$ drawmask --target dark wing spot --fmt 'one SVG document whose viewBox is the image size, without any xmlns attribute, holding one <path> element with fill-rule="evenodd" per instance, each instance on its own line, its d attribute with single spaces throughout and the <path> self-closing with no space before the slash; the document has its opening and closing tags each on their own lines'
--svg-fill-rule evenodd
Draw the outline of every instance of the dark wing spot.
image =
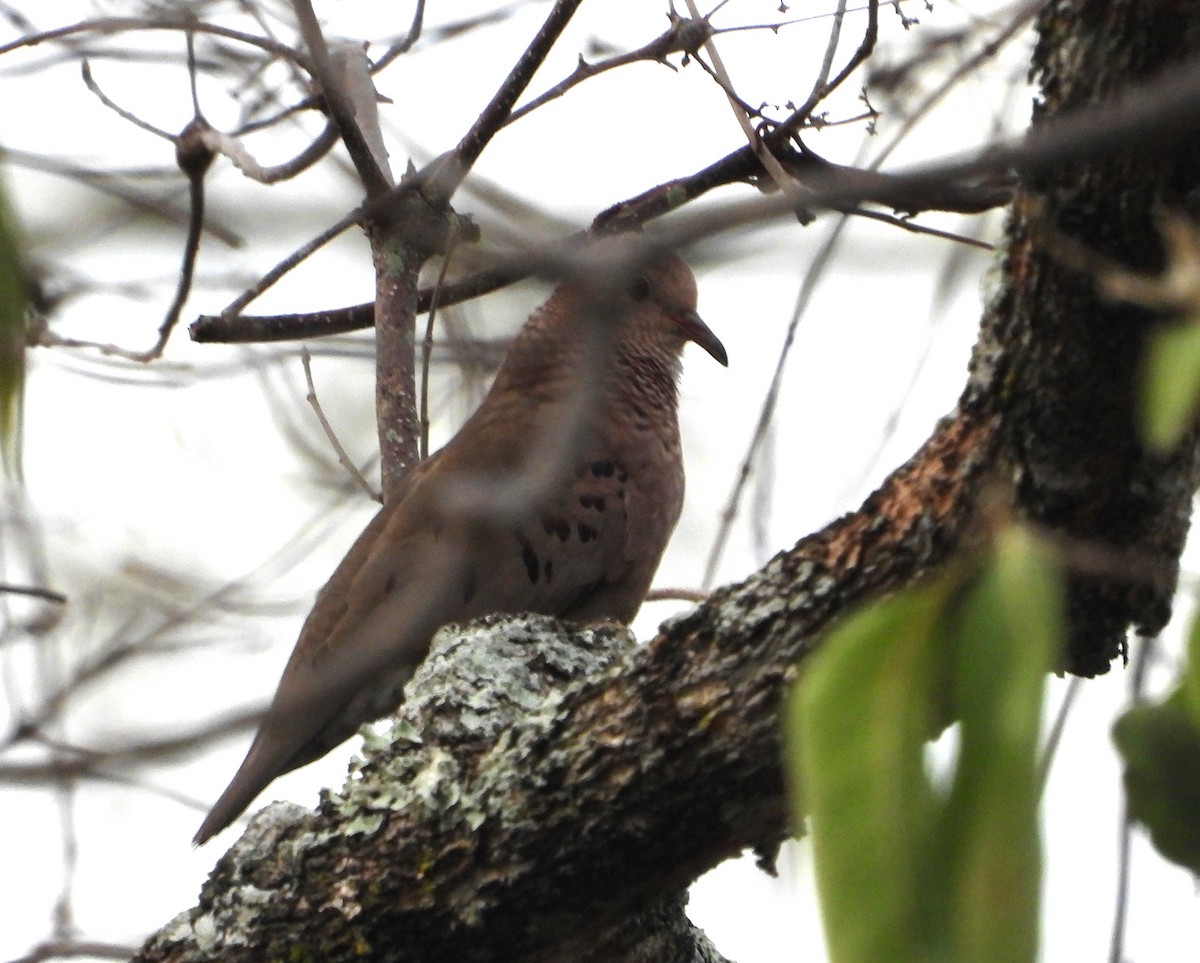
<svg viewBox="0 0 1200 963">
<path fill-rule="evenodd" d="M 553 560 L 548 558 L 544 565 L 544 574 L 547 582 L 551 581 L 553 577 Z"/>
<path fill-rule="evenodd" d="M 645 419 L 646 417 L 646 413 L 644 409 L 637 404 L 633 404 L 632 409 L 634 413 L 638 418 Z"/>
<path fill-rule="evenodd" d="M 548 535 L 556 535 L 560 540 L 565 542 L 570 537 L 570 527 L 566 520 L 562 518 L 554 518 L 547 516 L 542 521 L 544 531 Z"/>
<path fill-rule="evenodd" d="M 610 477 L 614 474 L 615 468 L 614 462 L 610 460 L 602 460 L 591 463 L 590 468 L 593 475 L 597 477 Z"/>
<path fill-rule="evenodd" d="M 578 499 L 582 508 L 591 508 L 601 512 L 605 511 L 605 500 L 603 496 L 595 496 L 583 495 Z"/>
<path fill-rule="evenodd" d="M 578 535 L 582 543 L 586 543 L 597 536 L 597 531 L 593 526 L 583 523 L 579 523 L 577 527 Z"/>
<path fill-rule="evenodd" d="M 628 473 L 624 467 L 618 467 L 617 479 L 619 483 L 624 484 L 628 479 Z"/>
<path fill-rule="evenodd" d="M 383 589 L 384 594 L 389 594 L 396 588 L 396 577 L 395 573 L 391 573 L 386 580 Z"/>
<path fill-rule="evenodd" d="M 536 553 L 531 545 L 527 540 L 523 540 L 521 556 L 529 578 L 531 582 L 536 583 L 539 577 L 539 564 Z"/>
</svg>

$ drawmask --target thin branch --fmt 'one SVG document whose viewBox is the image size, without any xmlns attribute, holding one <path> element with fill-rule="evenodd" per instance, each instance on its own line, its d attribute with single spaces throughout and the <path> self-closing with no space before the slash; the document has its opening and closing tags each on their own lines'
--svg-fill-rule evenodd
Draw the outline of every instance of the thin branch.
<svg viewBox="0 0 1200 963">
<path fill-rule="evenodd" d="M 694 62 L 710 76 L 722 89 L 730 103 L 747 118 L 757 118 L 761 121 L 765 118 L 761 108 L 754 108 L 737 94 L 727 73 L 722 65 L 719 69 L 710 65 L 697 53 L 693 58 Z M 742 117 L 738 121 L 743 127 L 743 131 L 749 130 L 753 132 L 753 127 L 742 123 Z M 759 136 L 755 133 L 752 140 L 757 141 Z"/>
<path fill-rule="evenodd" d="M 795 334 L 850 219 L 842 214 L 817 252 L 804 275 L 771 380 L 746 452 L 740 462 L 738 472 L 720 516 L 717 531 L 708 555 L 701 583 L 706 589 L 711 587 L 740 508 L 740 503 L 760 448 L 767 436 L 769 426 L 773 418 L 784 374 L 795 339 Z"/>
<path fill-rule="evenodd" d="M 867 6 L 868 22 L 859 46 L 844 67 L 832 81 L 814 88 L 805 103 L 778 127 L 778 135 L 789 136 L 799 130 L 809 119 L 815 107 L 841 85 L 870 55 L 874 48 L 878 34 L 878 0 L 870 0 Z"/>
<path fill-rule="evenodd" d="M 691 19 L 675 17 L 665 32 L 642 47 L 592 64 L 587 63 L 581 55 L 573 73 L 545 92 L 511 113 L 502 126 L 507 126 L 547 103 L 559 98 L 571 89 L 586 80 L 616 68 L 634 63 L 650 61 L 672 66 L 665 58 L 673 52 L 695 57 L 699 49 L 714 31 L 706 19 L 701 18 Z"/>
<path fill-rule="evenodd" d="M 205 193 L 204 176 L 214 156 L 203 140 L 202 132 L 208 125 L 198 116 L 174 139 L 177 163 L 188 179 L 190 201 L 188 225 L 181 265 L 173 298 L 160 325 L 154 344 L 142 351 L 132 350 L 116 344 L 62 337 L 46 328 L 36 331 L 36 343 L 44 346 L 98 349 L 102 354 L 141 363 L 149 363 L 161 357 L 171 333 L 177 325 L 180 314 L 190 292 L 194 276 L 195 264 L 204 228 Z"/>
<path fill-rule="evenodd" d="M 334 432 L 319 403 L 311 371 L 311 358 L 307 347 L 301 347 L 300 356 L 307 386 L 306 400 L 313 409 L 322 429 L 335 452 L 339 462 L 364 493 L 375 502 L 382 503 L 382 497 L 375 491 L 350 458 Z"/>
<path fill-rule="evenodd" d="M 1075 705 L 1082 690 L 1083 679 L 1073 675 L 1069 680 L 1067 690 L 1046 739 L 1039 762 L 1037 780 L 1039 799 L 1044 797 L 1051 769 L 1056 758 L 1068 718 Z"/>
<path fill-rule="evenodd" d="M 457 163 L 448 172 L 452 183 L 445 185 L 447 193 L 452 193 L 469 172 L 491 139 L 505 124 L 517 100 L 524 91 L 583 0 L 556 0 L 553 8 L 537 34 L 512 69 L 499 89 L 452 153 Z"/>
<path fill-rule="evenodd" d="M 0 594 L 11 594 L 34 598 L 59 604 L 66 604 L 68 600 L 66 595 L 52 590 L 31 586 L 22 586 L 0 583 Z"/>
<path fill-rule="evenodd" d="M 253 285 L 226 306 L 218 317 L 229 318 L 238 315 L 245 306 L 260 296 L 289 272 L 297 267 L 311 255 L 361 220 L 361 211 L 356 209 L 290 254 L 265 274 Z"/>
<path fill-rule="evenodd" d="M 956 232 L 936 228 L 918 223 L 910 219 L 859 207 L 843 211 L 852 215 L 882 222 L 911 233 L 938 238 L 990 252 L 996 248 L 994 244 Z"/>
<path fill-rule="evenodd" d="M 1110 944 L 1109 963 L 1125 963 L 1124 947 L 1128 912 L 1131 873 L 1133 818 L 1130 812 L 1126 794 L 1122 793 L 1122 804 L 1118 846 L 1117 890 Z M 1137 705 L 1143 701 L 1146 677 L 1158 644 L 1157 637 L 1145 637 L 1137 651 L 1129 680 L 1130 704 Z"/>
<path fill-rule="evenodd" d="M 57 158 L 42 157 L 29 152 L 0 147 L 0 158 L 14 164 L 78 182 L 106 196 L 114 198 L 130 206 L 135 210 L 173 225 L 187 222 L 190 213 L 170 207 L 171 195 L 166 193 L 162 198 L 149 198 L 141 196 L 119 183 L 124 178 L 163 180 L 179 176 L 176 169 L 167 167 L 105 171 L 92 169 Z M 205 233 L 230 247 L 239 248 L 243 243 L 242 238 L 223 226 L 210 223 L 205 226 Z"/>
<path fill-rule="evenodd" d="M 95 95 L 103 105 L 113 111 L 126 121 L 142 130 L 166 140 L 174 140 L 174 135 L 150 124 L 129 111 L 121 107 L 108 97 L 99 86 L 92 75 L 90 62 L 84 58 L 81 62 L 81 75 L 87 89 Z"/>
<path fill-rule="evenodd" d="M 72 779 L 62 779 L 55 788 L 55 800 L 58 808 L 62 864 L 61 869 L 61 883 L 53 911 L 53 932 L 56 937 L 62 939 L 70 937 L 78 930 L 74 918 L 72 894 L 75 886 L 78 868 L 78 831 L 75 808 L 76 798 L 76 785 Z"/>
<path fill-rule="evenodd" d="M 0 55 L 16 50 L 80 34 L 93 34 L 106 35 L 116 33 L 160 30 L 205 33 L 252 46 L 307 69 L 308 59 L 302 52 L 272 39 L 189 18 L 172 21 L 163 19 L 130 17 L 100 17 L 18 38 L 6 44 L 0 44 Z"/>
<path fill-rule="evenodd" d="M 814 82 L 810 97 L 824 89 L 827 83 L 841 35 L 842 28 L 847 10 L 847 0 L 838 0 L 838 5 L 832 15 L 833 20 L 830 31 L 830 35 L 817 76 Z"/>
<path fill-rule="evenodd" d="M 190 215 L 181 268 L 174 298 L 159 328 L 156 343 L 148 350 L 132 358 L 138 361 L 149 362 L 161 357 L 171 333 L 177 325 L 180 314 L 190 292 L 203 229 L 205 202 L 204 178 L 214 155 L 203 142 L 200 132 L 208 126 L 198 115 L 176 139 L 176 156 L 180 167 L 188 178 L 190 201 Z"/>
<path fill-rule="evenodd" d="M 437 280 L 433 289 L 422 347 L 422 365 L 419 420 L 420 424 L 420 444 L 419 455 L 422 460 L 429 456 L 429 381 L 435 320 L 441 294 L 455 245 L 452 241 L 442 261 Z"/>
<path fill-rule="evenodd" d="M 70 754 L 69 758 L 60 757 L 46 762 L 24 762 L 0 764 L 0 785 L 42 786 L 59 782 L 64 779 L 90 778 L 107 779 L 108 775 L 100 771 L 106 768 L 139 766 L 177 759 L 194 753 L 196 749 L 228 736 L 244 733 L 261 723 L 263 708 L 233 714 L 176 736 L 153 738 L 97 749 L 62 745 L 46 739 L 36 727 L 28 726 L 18 735 L 23 739 L 54 745 Z"/>
<path fill-rule="evenodd" d="M 969 74 L 994 57 L 1026 27 L 1044 4 L 1045 0 L 1027 0 L 991 40 L 984 44 L 977 52 L 954 68 L 905 118 L 871 165 L 872 169 L 878 168 L 923 117 Z"/>
<path fill-rule="evenodd" d="M 385 164 L 369 142 L 363 127 L 363 123 L 338 76 L 328 47 L 310 0 L 292 0 L 293 8 L 312 62 L 313 74 L 321 86 L 330 115 L 336 124 L 368 198 L 378 197 L 386 193 L 393 185 Z"/>
<path fill-rule="evenodd" d="M 677 587 L 650 589 L 645 598 L 645 602 L 668 601 L 683 601 L 698 604 L 704 601 L 708 593 L 702 590 Z"/>
<path fill-rule="evenodd" d="M 297 315 L 246 316 L 237 314 L 237 301 L 219 315 L 204 315 L 193 322 L 190 329 L 193 339 L 199 342 L 218 343 L 247 343 L 266 342 L 340 334 L 372 327 L 374 323 L 374 303 L 369 303 Z M 489 269 L 443 287 L 437 302 L 443 307 L 459 304 L 493 292 L 525 278 L 531 273 L 528 268 L 513 265 Z M 428 311 L 433 302 L 433 288 L 419 291 L 417 313 Z"/>
<path fill-rule="evenodd" d="M 704 41 L 704 48 L 712 62 L 711 74 L 715 77 L 726 94 L 727 100 L 749 146 L 755 153 L 763 167 L 778 189 L 798 205 L 804 203 L 796 181 L 786 173 L 767 145 L 760 138 L 750 123 L 749 113 L 734 92 L 734 86 L 711 35 Z M 698 20 L 700 16 L 695 0 L 685 0 L 693 19 Z"/>
<path fill-rule="evenodd" d="M 511 18 L 519 12 L 527 8 L 527 4 L 519 0 L 515 0 L 506 6 L 489 10 L 479 14 L 443 23 L 439 26 L 431 28 L 421 25 L 421 38 L 428 44 L 461 37 L 473 30 L 495 25 Z M 375 65 L 372 72 L 376 73 L 388 66 L 395 57 L 390 55 L 395 47 L 392 47 Z"/>
<path fill-rule="evenodd" d="M 386 52 L 375 62 L 372 72 L 377 72 L 384 69 L 394 60 L 409 51 L 419 38 L 422 32 L 425 7 L 425 0 L 417 0 L 412 21 L 405 37 L 390 46 Z"/>
<path fill-rule="evenodd" d="M 1014 168 L 1033 172 L 1124 147 L 1131 142 L 1151 137 L 1170 140 L 1184 136 L 1200 127 L 1200 60 L 1198 56 L 1171 68 L 1111 100 L 1088 106 L 1044 124 L 1021 139 L 994 142 L 964 159 L 956 157 L 922 165 L 905 172 L 889 173 L 845 168 L 822 161 L 815 167 L 810 151 L 802 160 L 810 167 L 804 179 L 809 192 L 805 196 L 808 207 L 843 207 L 868 201 L 886 202 L 905 210 L 928 210 L 940 203 L 944 210 L 977 211 L 1000 205 L 1008 195 L 1007 188 L 979 183 L 985 178 L 1008 177 Z M 599 214 L 596 227 L 634 226 L 659 217 L 718 186 L 749 178 L 761 167 L 753 152 L 745 146 L 690 177 L 668 182 Z M 669 232 L 669 243 L 681 246 L 697 239 L 794 214 L 788 198 L 761 197 L 712 207 L 701 215 L 680 220 Z M 202 318 L 192 327 L 197 340 L 279 340 L 299 336 L 288 330 L 293 321 L 288 315 L 253 319 L 254 329 L 245 335 L 211 317 Z M 370 318 L 361 307 L 319 313 L 296 327 L 309 336 L 330 320 L 332 334 L 369 326 Z M 483 294 L 525 275 L 521 272 L 497 271 L 471 280 L 470 285 Z M 446 295 L 441 303 L 458 303 Z"/>
<path fill-rule="evenodd" d="M 310 168 L 329 153 L 339 140 L 339 130 L 332 121 L 328 121 L 321 133 L 292 159 L 273 166 L 263 167 L 234 136 L 209 128 L 204 132 L 205 142 L 213 151 L 227 157 L 245 175 L 258 183 L 271 184 L 290 179 Z"/>
</svg>

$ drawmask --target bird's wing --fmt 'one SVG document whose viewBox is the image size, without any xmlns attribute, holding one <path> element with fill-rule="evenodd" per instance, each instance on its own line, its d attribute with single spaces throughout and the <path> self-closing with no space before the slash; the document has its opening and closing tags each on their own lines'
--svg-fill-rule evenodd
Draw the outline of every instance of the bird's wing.
<svg viewBox="0 0 1200 963">
<path fill-rule="evenodd" d="M 471 613 L 529 611 L 570 617 L 580 601 L 623 581 L 630 565 L 626 549 L 629 532 L 626 473 L 611 458 L 585 458 L 554 492 L 495 538 L 494 544 L 472 553 L 467 573 L 475 593 Z M 612 618 L 626 618 L 624 611 L 598 613 Z"/>
<path fill-rule="evenodd" d="M 316 673 L 327 642 L 355 617 L 353 588 L 377 551 L 377 543 L 394 515 L 430 467 L 428 461 L 410 471 L 390 500 L 363 530 L 319 594 L 285 668 L 272 703 L 241 766 L 207 816 L 193 840 L 199 845 L 226 826 L 277 776 L 307 762 L 320 754 L 303 752 L 329 720 Z"/>
</svg>

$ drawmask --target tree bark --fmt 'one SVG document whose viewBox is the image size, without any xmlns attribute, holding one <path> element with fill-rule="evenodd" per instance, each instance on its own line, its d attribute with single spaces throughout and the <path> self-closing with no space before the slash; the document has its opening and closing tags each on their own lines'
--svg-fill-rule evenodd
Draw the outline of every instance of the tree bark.
<svg viewBox="0 0 1200 963">
<path fill-rule="evenodd" d="M 1168 621 L 1197 478 L 1194 443 L 1165 459 L 1146 452 L 1138 436 L 1136 418 L 1144 346 L 1164 318 L 1143 306 L 1106 300 L 1097 290 L 1096 271 L 1082 268 L 1070 254 L 1077 247 L 1133 270 L 1159 273 L 1167 264 L 1157 218 L 1167 211 L 1199 219 L 1200 141 L 1193 137 L 1169 143 L 1165 135 L 1080 164 L 1067 158 L 1051 172 L 1025 179 L 1013 205 L 1003 292 L 986 315 L 975 355 L 976 372 L 996 369 L 969 389 L 963 401 L 995 413 L 1003 422 L 1005 473 L 1014 480 L 1019 508 L 1031 519 L 1064 536 L 1068 557 L 1079 561 L 1068 588 L 1070 634 L 1065 666 L 1082 676 L 1106 672 L 1113 658 L 1125 655 L 1128 626 L 1152 636 Z M 1185 6 L 1163 2 L 1060 0 L 1043 8 L 1032 68 L 1043 93 L 1034 113 L 1034 128 L 1079 107 L 1100 102 L 1195 52 L 1200 22 Z"/>
</svg>

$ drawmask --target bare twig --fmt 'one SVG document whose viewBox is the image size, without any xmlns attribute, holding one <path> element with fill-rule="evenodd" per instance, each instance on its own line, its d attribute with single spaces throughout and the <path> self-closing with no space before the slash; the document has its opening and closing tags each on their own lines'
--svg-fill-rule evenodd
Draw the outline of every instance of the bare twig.
<svg viewBox="0 0 1200 963">
<path fill-rule="evenodd" d="M 58 158 L 43 157 L 30 152 L 0 147 L 0 158 L 12 164 L 76 181 L 106 196 L 114 198 L 142 213 L 171 224 L 186 223 L 191 213 L 173 207 L 168 197 L 154 198 L 141 196 L 120 182 L 125 179 L 165 180 L 178 178 L 176 167 L 147 168 L 103 171 Z M 242 246 L 242 238 L 221 225 L 210 223 L 204 226 L 206 234 L 233 248 Z"/>
<path fill-rule="evenodd" d="M 16 50 L 80 34 L 104 35 L 117 33 L 161 30 L 210 34 L 258 48 L 279 58 L 307 67 L 308 58 L 298 50 L 272 39 L 186 17 L 174 21 L 158 18 L 124 17 L 100 17 L 21 37 L 0 46 L 0 55 Z"/>
<path fill-rule="evenodd" d="M 850 220 L 843 214 L 832 228 L 805 272 L 788 325 L 785 339 L 776 361 L 776 365 L 745 454 L 740 462 L 738 472 L 720 516 L 717 532 L 707 558 L 701 584 L 707 589 L 711 587 L 740 508 L 740 504 L 753 467 L 774 415 L 783 377 L 799 325 Z"/>
<path fill-rule="evenodd" d="M 451 183 L 444 186 L 451 193 L 465 177 L 494 135 L 505 125 L 514 105 L 529 83 L 580 4 L 583 0 L 556 0 L 553 8 L 533 40 L 514 66 L 499 89 L 454 150 L 455 169 L 450 171 Z"/>
<path fill-rule="evenodd" d="M 920 224 L 910 219 L 859 207 L 856 207 L 842 212 L 852 215 L 882 222 L 911 233 L 938 238 L 987 251 L 995 250 L 995 246 L 988 242 L 959 233 Z"/>
<path fill-rule="evenodd" d="M 236 314 L 236 301 L 219 315 L 201 316 L 190 328 L 193 339 L 200 342 L 240 343 L 265 342 L 339 334 L 371 327 L 374 323 L 374 304 L 370 303 L 297 315 L 245 316 Z M 486 270 L 461 281 L 445 285 L 437 301 L 443 307 L 465 302 L 500 289 L 527 277 L 530 272 L 527 268 L 513 265 Z M 424 313 L 433 304 L 433 292 L 431 288 L 419 292 L 417 312 Z"/>
<path fill-rule="evenodd" d="M 386 193 L 392 187 L 392 180 L 386 166 L 371 145 L 363 128 L 363 120 L 342 84 L 337 72 L 310 0 L 292 0 L 300 31 L 310 54 L 313 74 L 320 84 L 331 116 L 338 128 L 368 197 L 373 198 Z"/>
<path fill-rule="evenodd" d="M 799 187 L 794 178 L 788 175 L 770 149 L 760 138 L 749 121 L 749 112 L 734 93 L 734 86 L 725 67 L 711 35 L 704 42 L 704 48 L 712 62 L 712 72 L 725 92 L 729 104 L 750 148 L 754 151 L 764 169 L 778 188 L 796 204 L 803 204 Z M 701 20 L 695 0 L 685 0 L 693 20 Z"/>
<path fill-rule="evenodd" d="M 65 604 L 68 600 L 64 594 L 52 590 L 31 586 L 22 586 L 0 583 L 0 594 L 11 594 L 35 598 L 59 604 Z"/>
<path fill-rule="evenodd" d="M 381 496 L 372 487 L 349 457 L 320 406 L 311 372 L 311 358 L 307 347 L 301 347 L 300 356 L 305 377 L 307 389 L 306 399 L 312 408 L 323 431 L 338 457 L 339 462 L 364 493 L 376 502 L 382 502 Z"/>
<path fill-rule="evenodd" d="M 433 334 L 439 298 L 443 288 L 447 272 L 455 246 L 453 241 L 443 258 L 433 290 L 428 312 L 426 327 L 422 347 L 422 368 L 420 394 L 420 456 L 423 460 L 429 456 L 429 381 L 433 343 Z"/>
<path fill-rule="evenodd" d="M 872 163 L 872 169 L 877 169 L 907 135 L 919 120 L 923 117 L 969 74 L 994 57 L 1026 27 L 1044 4 L 1044 0 L 1027 0 L 1000 30 L 974 54 L 955 67 L 904 119 Z"/>
<path fill-rule="evenodd" d="M 201 117 L 188 125 L 175 140 L 177 162 L 188 178 L 190 199 L 189 218 L 181 267 L 174 296 L 160 325 L 154 345 L 142 351 L 136 351 L 115 344 L 63 338 L 46 329 L 40 333 L 38 343 L 49 346 L 82 347 L 97 349 L 103 354 L 142 363 L 149 363 L 161 357 L 171 333 L 177 325 L 180 314 L 190 292 L 204 221 L 204 175 L 213 158 L 211 151 L 203 144 L 199 132 L 205 125 Z"/>
<path fill-rule="evenodd" d="M 176 139 L 176 156 L 180 167 L 188 178 L 191 210 L 178 283 L 174 297 L 160 326 L 155 344 L 144 353 L 129 355 L 134 361 L 149 362 L 160 358 L 171 333 L 176 325 L 191 288 L 203 228 L 205 199 L 204 180 L 205 174 L 213 159 L 213 154 L 203 142 L 198 133 L 208 126 L 201 116 L 197 116 Z"/>
<path fill-rule="evenodd" d="M 105 94 L 93 77 L 89 61 L 85 58 L 81 63 L 81 75 L 87 89 L 95 95 L 103 105 L 116 113 L 127 122 L 147 132 L 166 140 L 174 140 L 173 134 L 154 126 L 117 104 Z"/>
<path fill-rule="evenodd" d="M 204 133 L 205 142 L 213 151 L 229 158 L 231 162 L 249 178 L 259 183 L 270 184 L 290 179 L 311 167 L 318 161 L 327 155 L 338 142 L 339 132 L 335 124 L 328 122 L 318 136 L 292 159 L 269 167 L 262 167 L 234 136 L 209 128 Z"/>
<path fill-rule="evenodd" d="M 832 15 L 832 23 L 829 37 L 820 67 L 811 92 L 810 97 L 824 89 L 827 83 L 841 35 L 842 28 L 847 10 L 847 0 L 838 0 L 837 6 Z"/>
<path fill-rule="evenodd" d="M 319 249 L 361 220 L 361 211 L 356 209 L 290 254 L 265 274 L 253 285 L 232 301 L 220 314 L 219 318 L 230 318 L 239 314 L 244 307 L 262 294 Z M 370 323 L 361 325 L 367 327 Z"/>
<path fill-rule="evenodd" d="M 76 787 L 73 780 L 64 777 L 56 786 L 55 794 L 59 817 L 62 869 L 60 886 L 53 910 L 53 931 L 55 936 L 61 939 L 69 938 L 78 930 L 75 923 L 72 897 L 78 870 L 78 828 L 76 824 Z"/>
<path fill-rule="evenodd" d="M 1083 679 L 1073 675 L 1069 680 L 1067 690 L 1045 740 L 1038 766 L 1038 798 L 1044 797 L 1051 769 L 1056 758 L 1068 718 L 1082 690 Z"/>
<path fill-rule="evenodd" d="M 261 721 L 263 709 L 254 709 L 233 714 L 176 736 L 145 739 L 98 749 L 69 746 L 44 738 L 38 729 L 28 726 L 20 733 L 22 739 L 41 744 L 53 745 L 61 751 L 58 757 L 45 762 L 20 762 L 0 764 L 0 785 L 21 786 L 43 786 L 60 782 L 65 779 L 93 778 L 108 779 L 108 775 L 101 770 L 108 768 L 139 766 L 184 757 L 220 738 L 242 733 L 253 728 Z"/>
<path fill-rule="evenodd" d="M 707 598 L 708 593 L 702 590 L 677 587 L 650 589 L 645 598 L 645 602 L 666 601 L 684 601 L 698 604 Z"/>
<path fill-rule="evenodd" d="M 633 63 L 651 61 L 671 66 L 665 58 L 672 53 L 681 53 L 695 57 L 699 49 L 714 31 L 706 18 L 691 19 L 675 17 L 666 31 L 655 39 L 636 49 L 589 65 L 581 56 L 571 75 L 510 114 L 503 126 L 511 124 L 545 104 L 562 96 L 571 89 L 586 80 L 613 69 Z"/>
<path fill-rule="evenodd" d="M 1122 794 L 1122 806 L 1118 845 L 1117 891 L 1110 944 L 1109 963 L 1125 963 L 1124 945 L 1128 914 L 1131 871 L 1131 857 L 1133 821 L 1126 794 Z M 1129 683 L 1129 702 L 1135 706 L 1143 701 L 1146 677 L 1159 643 L 1158 637 L 1145 637 L 1136 652 Z"/>
<path fill-rule="evenodd" d="M 383 69 L 397 58 L 410 50 L 419 38 L 422 32 L 425 7 L 425 0 L 417 0 L 415 7 L 412 21 L 405 37 L 394 43 L 387 50 L 376 62 L 373 68 L 373 72 L 377 72 Z"/>
<path fill-rule="evenodd" d="M 833 80 L 815 87 L 807 99 L 775 132 L 780 140 L 797 132 L 809 119 L 815 107 L 841 85 L 870 55 L 874 48 L 878 34 L 878 0 L 871 0 L 867 5 L 868 20 L 866 28 L 859 46 L 846 64 Z"/>
</svg>

